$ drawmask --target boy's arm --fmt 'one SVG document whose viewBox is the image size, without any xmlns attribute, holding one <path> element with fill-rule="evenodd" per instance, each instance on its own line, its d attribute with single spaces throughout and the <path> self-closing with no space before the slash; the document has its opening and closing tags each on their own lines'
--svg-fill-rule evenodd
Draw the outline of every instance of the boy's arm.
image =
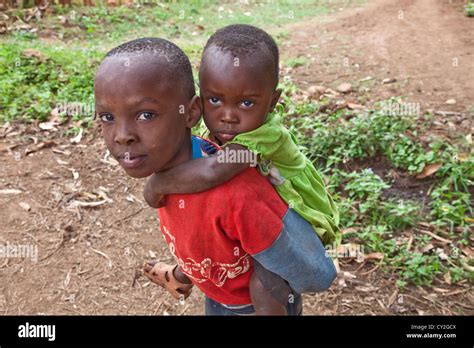
<svg viewBox="0 0 474 348">
<path fill-rule="evenodd" d="M 195 193 L 205 191 L 222 184 L 249 167 L 256 165 L 256 156 L 243 146 L 236 144 L 229 144 L 226 150 L 220 150 L 215 156 L 198 159 L 186 162 L 163 172 L 156 173 L 150 176 L 145 186 L 144 195 L 146 202 L 151 206 L 157 208 L 160 206 L 159 202 L 162 196 L 167 194 L 190 193 Z M 229 155 L 233 152 L 235 156 L 231 157 Z M 231 163 L 237 161 L 238 159 L 240 163 Z M 255 161 L 250 160 L 255 158 Z"/>
</svg>

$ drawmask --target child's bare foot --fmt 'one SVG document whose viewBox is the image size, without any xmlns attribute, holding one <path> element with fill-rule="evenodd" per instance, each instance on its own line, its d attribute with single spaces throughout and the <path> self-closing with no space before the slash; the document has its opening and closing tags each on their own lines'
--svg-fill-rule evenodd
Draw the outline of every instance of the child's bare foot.
<svg viewBox="0 0 474 348">
<path fill-rule="evenodd" d="M 167 290 L 174 298 L 179 299 L 183 298 L 186 299 L 190 295 L 193 285 L 194 284 L 186 284 L 181 282 L 177 280 L 174 274 L 175 269 L 179 265 L 170 265 L 160 262 L 148 262 L 143 266 L 144 275 L 153 282 L 161 286 Z"/>
</svg>

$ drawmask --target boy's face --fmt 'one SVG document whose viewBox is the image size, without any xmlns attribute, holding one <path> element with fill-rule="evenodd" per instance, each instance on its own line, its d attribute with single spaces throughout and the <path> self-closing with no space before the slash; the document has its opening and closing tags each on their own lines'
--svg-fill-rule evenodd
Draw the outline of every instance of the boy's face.
<svg viewBox="0 0 474 348">
<path fill-rule="evenodd" d="M 102 125 L 102 131 L 107 148 L 124 169 L 128 175 L 137 178 L 146 177 L 154 173 L 174 166 L 189 159 L 190 149 L 184 145 L 191 141 L 189 129 L 198 121 L 201 112 L 199 99 L 195 96 L 191 101 L 181 86 L 177 85 L 176 78 L 172 78 L 165 68 L 160 68 L 160 63 L 150 55 L 149 60 L 142 54 L 128 57 L 114 56 L 106 58 L 100 67 L 96 76 L 94 88 L 96 107 L 96 115 Z"/>
<path fill-rule="evenodd" d="M 258 128 L 265 120 L 268 113 L 272 111 L 278 100 L 281 90 L 275 90 L 275 83 L 272 66 L 262 67 L 261 60 L 256 62 L 252 57 L 236 58 L 229 53 L 211 46 L 205 53 L 200 71 L 200 93 L 203 105 L 204 121 L 211 134 L 223 144 L 233 139 L 237 134 L 246 132 Z"/>
</svg>

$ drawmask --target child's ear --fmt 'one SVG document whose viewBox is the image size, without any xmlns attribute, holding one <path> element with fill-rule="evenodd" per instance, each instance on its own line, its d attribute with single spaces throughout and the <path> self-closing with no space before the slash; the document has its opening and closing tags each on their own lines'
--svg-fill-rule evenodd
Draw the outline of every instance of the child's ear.
<svg viewBox="0 0 474 348">
<path fill-rule="evenodd" d="M 200 118 L 202 113 L 202 105 L 201 100 L 199 96 L 195 95 L 196 96 L 193 96 L 188 105 L 188 107 L 187 120 L 186 120 L 188 129 L 189 128 L 191 128 L 196 125 Z"/>
<path fill-rule="evenodd" d="M 272 101 L 271 103 L 269 112 L 273 112 L 273 111 L 275 107 L 278 102 L 282 92 L 282 89 L 276 89 L 273 93 L 272 97 Z"/>
</svg>

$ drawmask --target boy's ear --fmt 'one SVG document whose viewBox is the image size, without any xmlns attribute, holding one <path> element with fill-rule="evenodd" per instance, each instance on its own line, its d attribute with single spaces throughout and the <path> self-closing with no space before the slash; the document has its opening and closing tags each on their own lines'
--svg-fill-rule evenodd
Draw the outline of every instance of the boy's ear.
<svg viewBox="0 0 474 348">
<path fill-rule="evenodd" d="M 201 100 L 199 96 L 195 95 L 196 96 L 193 96 L 188 105 L 187 111 L 188 110 L 186 123 L 188 128 L 191 128 L 196 125 L 200 118 L 202 113 L 202 105 Z"/>
<path fill-rule="evenodd" d="M 273 92 L 272 99 L 272 100 L 269 112 L 273 112 L 273 111 L 275 107 L 278 102 L 282 92 L 282 89 L 277 89 Z"/>
</svg>

